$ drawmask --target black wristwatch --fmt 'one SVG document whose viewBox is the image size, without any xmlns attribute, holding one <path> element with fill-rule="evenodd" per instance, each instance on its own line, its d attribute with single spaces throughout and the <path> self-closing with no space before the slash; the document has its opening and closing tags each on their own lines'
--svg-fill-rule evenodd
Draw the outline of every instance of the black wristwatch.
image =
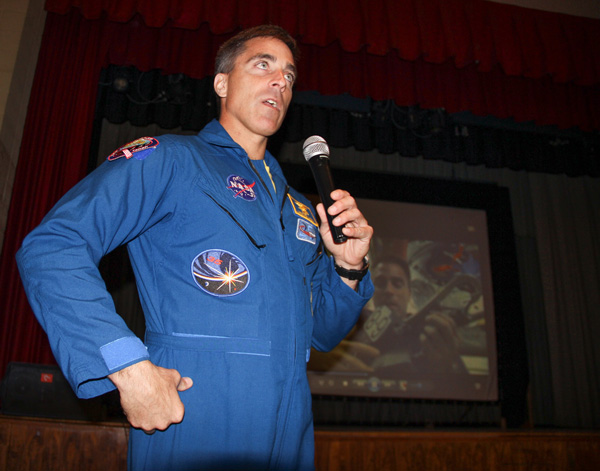
<svg viewBox="0 0 600 471">
<path fill-rule="evenodd" d="M 340 276 L 345 278 L 351 280 L 361 281 L 367 273 L 369 268 L 369 261 L 366 256 L 363 260 L 363 268 L 359 270 L 351 269 L 347 269 L 340 266 L 334 261 L 334 266 L 336 271 Z"/>
</svg>

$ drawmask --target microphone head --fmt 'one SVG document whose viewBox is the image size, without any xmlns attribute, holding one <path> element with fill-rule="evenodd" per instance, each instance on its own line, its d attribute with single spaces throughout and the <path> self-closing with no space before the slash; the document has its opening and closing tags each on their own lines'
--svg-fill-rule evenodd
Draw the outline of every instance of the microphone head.
<svg viewBox="0 0 600 471">
<path fill-rule="evenodd" d="M 313 157 L 318 155 L 324 157 L 329 158 L 330 153 L 328 145 L 324 138 L 315 135 L 306 139 L 303 145 L 303 154 L 307 162 Z"/>
</svg>

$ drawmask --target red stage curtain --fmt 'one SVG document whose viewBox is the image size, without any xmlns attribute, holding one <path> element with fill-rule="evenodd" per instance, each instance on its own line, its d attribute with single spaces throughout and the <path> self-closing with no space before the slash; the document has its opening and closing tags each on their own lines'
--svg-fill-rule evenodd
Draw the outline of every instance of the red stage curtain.
<svg viewBox="0 0 600 471">
<path fill-rule="evenodd" d="M 105 22 L 84 20 L 80 15 L 71 15 L 68 20 L 68 28 L 64 27 L 66 18 L 57 14 L 48 16 L 32 90 L 15 180 L 1 260 L 0 283 L 3 295 L 0 301 L 0 378 L 9 360 L 49 364 L 54 362 L 46 337 L 33 315 L 24 294 L 14 257 L 24 236 L 36 225 L 58 199 L 86 173 L 99 74 L 102 66 L 101 58 L 107 56 L 103 40 Z"/>
<path fill-rule="evenodd" d="M 194 30 L 204 23 L 208 24 L 212 33 L 217 35 L 229 33 L 239 28 L 264 23 L 280 24 L 304 44 L 325 47 L 337 42 L 345 52 L 356 52 L 365 49 L 368 54 L 385 55 L 393 51 L 401 59 L 413 61 L 420 57 L 427 62 L 438 64 L 450 61 L 458 68 L 473 64 L 482 73 L 499 67 L 506 75 L 539 78 L 549 74 L 558 83 L 572 81 L 580 85 L 590 85 L 600 82 L 600 20 L 591 19 L 530 9 L 480 0 L 254 0 L 250 2 L 234 0 L 94 0 L 46 0 L 47 11 L 64 14 L 76 6 L 86 19 L 104 18 L 117 22 L 128 22 L 139 13 L 147 26 L 159 28 L 165 26 Z"/>
<path fill-rule="evenodd" d="M 300 65 L 298 90 L 313 90 L 332 95 L 344 93 L 381 100 L 393 99 L 400 106 L 419 105 L 424 108 L 443 108 L 449 112 L 466 111 L 563 128 L 578 127 L 585 131 L 600 130 L 600 21 L 474 0 L 353 0 L 356 10 L 340 0 L 305 0 L 238 2 L 209 1 L 195 2 L 176 0 L 135 1 L 47 0 L 47 8 L 60 14 L 79 12 L 88 18 L 113 24 L 105 39 L 110 56 L 105 61 L 117 65 L 134 65 L 140 70 L 160 69 L 165 73 L 183 73 L 194 78 L 202 78 L 212 73 L 213 60 L 218 45 L 239 27 L 266 22 L 280 23 L 296 35 L 301 44 L 303 58 Z"/>
</svg>

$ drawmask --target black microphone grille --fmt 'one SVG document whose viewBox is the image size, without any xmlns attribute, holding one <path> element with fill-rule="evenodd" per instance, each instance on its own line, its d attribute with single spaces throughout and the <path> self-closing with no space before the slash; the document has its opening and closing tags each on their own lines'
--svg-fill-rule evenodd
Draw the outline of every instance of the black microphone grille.
<svg viewBox="0 0 600 471">
<path fill-rule="evenodd" d="M 315 135 L 306 139 L 303 145 L 303 155 L 308 162 L 312 157 L 318 155 L 324 156 L 328 158 L 330 154 L 329 148 L 327 143 L 323 137 Z"/>
</svg>

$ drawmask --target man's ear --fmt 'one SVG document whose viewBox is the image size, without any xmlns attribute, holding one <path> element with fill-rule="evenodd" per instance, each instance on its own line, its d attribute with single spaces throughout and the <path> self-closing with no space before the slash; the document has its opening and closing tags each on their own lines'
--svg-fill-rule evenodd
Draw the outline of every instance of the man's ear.
<svg viewBox="0 0 600 471">
<path fill-rule="evenodd" d="M 227 95 L 227 84 L 228 74 L 220 73 L 215 76 L 214 83 L 214 89 L 217 95 L 221 98 L 225 98 Z"/>
</svg>

